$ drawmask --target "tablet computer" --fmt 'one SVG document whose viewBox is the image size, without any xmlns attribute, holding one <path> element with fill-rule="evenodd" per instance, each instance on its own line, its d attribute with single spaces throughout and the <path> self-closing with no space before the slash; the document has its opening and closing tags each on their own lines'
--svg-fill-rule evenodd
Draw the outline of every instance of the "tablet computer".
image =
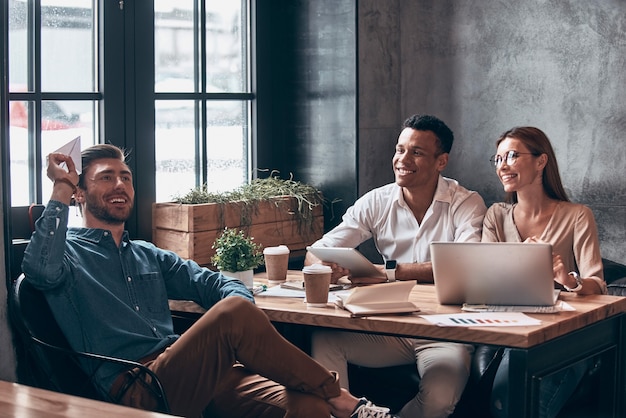
<svg viewBox="0 0 626 418">
<path fill-rule="evenodd" d="M 324 262 L 337 264 L 344 268 L 349 269 L 352 277 L 365 277 L 386 278 L 385 273 L 380 270 L 371 262 L 357 250 L 353 248 L 343 247 L 315 247 L 309 246 L 305 248 L 318 258 Z"/>
</svg>

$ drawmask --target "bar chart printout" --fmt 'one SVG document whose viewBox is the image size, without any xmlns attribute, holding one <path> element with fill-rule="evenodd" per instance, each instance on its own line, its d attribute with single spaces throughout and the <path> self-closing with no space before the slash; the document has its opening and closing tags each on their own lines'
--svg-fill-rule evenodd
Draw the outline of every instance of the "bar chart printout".
<svg viewBox="0 0 626 418">
<path fill-rule="evenodd" d="M 479 313 L 438 314 L 434 315 L 419 315 L 433 324 L 440 326 L 482 327 L 529 326 L 540 325 L 541 321 L 533 318 L 521 312 L 483 312 Z"/>
</svg>

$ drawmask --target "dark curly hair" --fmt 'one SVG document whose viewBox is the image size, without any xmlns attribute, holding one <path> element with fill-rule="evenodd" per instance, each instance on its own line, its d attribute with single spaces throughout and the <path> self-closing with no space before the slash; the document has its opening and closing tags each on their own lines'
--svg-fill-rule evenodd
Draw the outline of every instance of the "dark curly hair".
<svg viewBox="0 0 626 418">
<path fill-rule="evenodd" d="M 442 121 L 436 117 L 431 115 L 422 115 L 416 114 L 406 119 L 403 124 L 402 129 L 407 128 L 422 131 L 430 131 L 434 133 L 438 140 L 440 153 L 450 153 L 454 139 L 453 131 Z"/>
</svg>

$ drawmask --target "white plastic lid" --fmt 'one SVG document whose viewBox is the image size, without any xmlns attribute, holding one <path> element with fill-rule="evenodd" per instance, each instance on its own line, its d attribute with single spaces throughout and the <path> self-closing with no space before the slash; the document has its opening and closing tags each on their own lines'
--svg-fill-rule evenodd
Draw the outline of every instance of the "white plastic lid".
<svg viewBox="0 0 626 418">
<path fill-rule="evenodd" d="M 264 254 L 275 255 L 285 254 L 289 254 L 290 252 L 289 248 L 287 246 L 283 245 L 278 245 L 280 246 L 272 247 L 266 247 L 263 251 Z"/>
<path fill-rule="evenodd" d="M 304 266 L 302 270 L 303 273 L 311 274 L 315 274 L 332 273 L 332 269 L 331 267 L 327 265 L 317 264 L 313 264 L 308 266 Z"/>
</svg>

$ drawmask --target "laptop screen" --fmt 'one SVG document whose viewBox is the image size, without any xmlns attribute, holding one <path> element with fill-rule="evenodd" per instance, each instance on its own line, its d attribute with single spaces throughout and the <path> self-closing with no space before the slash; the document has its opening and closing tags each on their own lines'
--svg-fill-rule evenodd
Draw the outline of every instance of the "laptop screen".
<svg viewBox="0 0 626 418">
<path fill-rule="evenodd" d="M 552 263 L 552 245 L 542 243 L 527 243 L 433 242 L 430 246 L 434 280 L 437 296 L 440 304 L 456 304 L 527 305 L 548 306 L 554 303 L 554 287 Z"/>
</svg>

